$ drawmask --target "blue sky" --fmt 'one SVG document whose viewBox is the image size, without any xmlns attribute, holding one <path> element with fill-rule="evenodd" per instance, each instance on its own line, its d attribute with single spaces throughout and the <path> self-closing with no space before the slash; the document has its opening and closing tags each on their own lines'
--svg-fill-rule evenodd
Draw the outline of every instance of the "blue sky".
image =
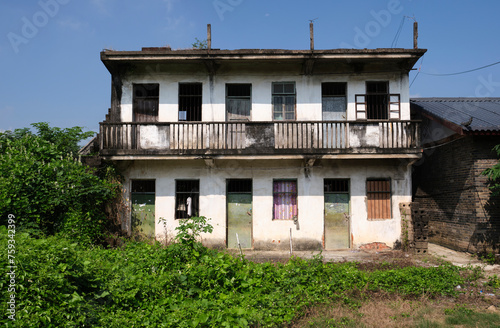
<svg viewBox="0 0 500 328">
<path fill-rule="evenodd" d="M 414 67 L 422 69 L 410 89 L 411 96 L 430 97 L 470 97 L 481 96 L 500 97 L 500 64 L 469 73 L 450 76 L 427 75 L 465 71 L 500 61 L 500 45 L 498 41 L 500 1 L 360 0 L 150 0 L 141 1 L 121 0 L 30 0 L 20 1 L 0 0 L 0 131 L 24 127 L 32 123 L 44 121 L 59 127 L 82 126 L 89 130 L 97 131 L 99 122 L 103 120 L 110 104 L 110 76 L 100 60 L 99 54 L 102 49 L 127 50 L 139 50 L 143 47 L 170 46 L 174 49 L 189 48 L 196 38 L 206 39 L 206 23 L 212 23 L 212 47 L 223 49 L 258 48 L 309 49 L 309 19 L 315 19 L 315 49 L 329 49 L 345 47 L 364 48 L 391 48 L 400 29 L 396 47 L 412 48 L 412 20 L 404 16 L 415 17 L 419 24 L 419 47 L 428 49 L 427 55 Z M 417 72 L 410 72 L 410 82 Z"/>
</svg>

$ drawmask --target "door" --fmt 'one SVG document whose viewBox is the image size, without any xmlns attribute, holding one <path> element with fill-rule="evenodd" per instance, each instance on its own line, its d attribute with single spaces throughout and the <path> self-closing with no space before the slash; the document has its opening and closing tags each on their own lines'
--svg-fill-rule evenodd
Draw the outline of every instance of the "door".
<svg viewBox="0 0 500 328">
<path fill-rule="evenodd" d="M 155 237 L 155 180 L 136 180 L 132 182 L 132 188 L 131 197 L 132 209 L 131 226 L 133 235 L 142 238 L 146 238 L 150 239 Z"/>
<path fill-rule="evenodd" d="M 349 193 L 349 180 L 345 179 L 325 179 L 324 187 L 325 191 L 324 196 L 325 204 L 324 213 L 325 249 L 345 249 L 350 247 L 349 236 L 350 219 L 349 218 L 349 202 L 350 198 Z"/>
<path fill-rule="evenodd" d="M 248 179 L 230 179 L 227 183 L 227 234 L 226 239 L 228 248 L 238 248 L 238 239 L 242 248 L 251 248 L 252 246 L 252 180 Z"/>
</svg>

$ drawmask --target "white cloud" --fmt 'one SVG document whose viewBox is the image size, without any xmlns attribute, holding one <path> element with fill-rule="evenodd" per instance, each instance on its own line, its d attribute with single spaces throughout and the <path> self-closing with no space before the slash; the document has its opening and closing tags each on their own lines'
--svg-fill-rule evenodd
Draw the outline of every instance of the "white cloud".
<svg viewBox="0 0 500 328">
<path fill-rule="evenodd" d="M 180 27 L 184 23 L 185 19 L 184 16 L 180 16 L 178 17 L 167 17 L 167 23 L 166 30 L 175 30 Z"/>
<path fill-rule="evenodd" d="M 174 3 L 178 2 L 178 0 L 162 0 L 166 3 L 167 13 L 171 13 L 173 11 Z"/>
</svg>

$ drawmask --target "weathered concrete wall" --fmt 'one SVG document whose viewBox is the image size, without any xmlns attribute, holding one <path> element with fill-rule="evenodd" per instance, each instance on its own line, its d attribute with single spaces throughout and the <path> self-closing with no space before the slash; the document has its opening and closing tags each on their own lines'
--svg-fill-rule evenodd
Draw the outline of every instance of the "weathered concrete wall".
<svg viewBox="0 0 500 328">
<path fill-rule="evenodd" d="M 414 190 L 414 201 L 431 213 L 431 220 L 429 224 L 429 241 L 459 250 L 474 252 L 500 247 L 500 207 L 498 197 L 491 197 L 487 177 L 480 175 L 485 169 L 491 167 L 497 162 L 496 156 L 491 150 L 496 144 L 500 143 L 500 138 L 493 136 L 468 136 L 428 150 L 424 152 L 424 157 L 416 163 L 413 178 Z"/>
<path fill-rule="evenodd" d="M 216 161 L 213 168 L 208 168 L 203 160 L 186 161 L 137 161 L 121 163 L 122 171 L 126 177 L 125 185 L 128 190 L 132 179 L 156 179 L 156 227 L 157 239 L 165 236 L 164 226 L 157 221 L 161 217 L 166 220 L 168 237 L 173 238 L 178 221 L 174 219 L 175 203 L 175 179 L 200 179 L 200 214 L 212 219 L 214 230 L 212 234 L 203 236 L 206 244 L 217 247 L 226 247 L 226 179 L 247 178 L 253 180 L 253 244 L 255 249 L 288 249 L 290 228 L 292 228 L 294 249 L 322 249 L 324 230 L 324 204 L 323 179 L 328 178 L 350 179 L 350 207 L 351 215 L 350 228 L 352 247 L 357 248 L 370 242 L 382 242 L 391 247 L 400 239 L 401 229 L 399 209 L 399 202 L 411 202 L 411 180 L 407 162 L 363 160 L 341 161 L 322 160 L 317 162 L 306 177 L 302 161 L 295 160 L 241 161 Z M 288 221 L 272 220 L 273 200 L 272 187 L 273 179 L 297 179 L 298 191 L 298 214 L 299 230 L 292 220 Z M 392 186 L 392 219 L 382 220 L 367 220 L 366 178 L 391 178 Z"/>
<path fill-rule="evenodd" d="M 292 81 L 296 83 L 297 104 L 296 111 L 296 120 L 322 120 L 321 99 L 321 82 L 347 82 L 347 120 L 356 120 L 355 103 L 355 94 L 366 94 L 365 81 L 389 81 L 389 93 L 401 94 L 401 120 L 410 120 L 408 75 L 396 73 L 383 73 L 359 74 L 347 76 L 331 75 L 284 75 L 282 71 L 274 75 L 272 69 L 264 72 L 255 71 L 248 75 L 237 72 L 229 72 L 219 75 L 214 75 L 212 80 L 205 72 L 188 74 L 169 74 L 158 72 L 150 72 L 144 75 L 137 74 L 125 76 L 123 80 L 121 104 L 121 122 L 132 122 L 132 97 L 133 83 L 160 83 L 159 108 L 159 122 L 178 122 L 178 83 L 199 82 L 203 83 L 202 98 L 202 121 L 225 121 L 225 83 L 252 83 L 252 121 L 272 121 L 272 82 L 287 81 Z"/>
</svg>

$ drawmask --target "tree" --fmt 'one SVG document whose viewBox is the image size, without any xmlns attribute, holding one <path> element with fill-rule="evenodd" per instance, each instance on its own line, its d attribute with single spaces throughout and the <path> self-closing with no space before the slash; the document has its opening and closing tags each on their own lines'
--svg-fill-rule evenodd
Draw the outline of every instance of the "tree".
<svg viewBox="0 0 500 328">
<path fill-rule="evenodd" d="M 65 233 L 71 237 L 87 240 L 97 240 L 106 227 L 105 204 L 119 193 L 120 187 L 112 167 L 104 167 L 99 170 L 89 168 L 77 160 L 78 142 L 93 135 L 93 132 L 83 132 L 81 127 L 62 129 L 50 126 L 46 123 L 31 124 L 37 131 L 33 134 L 28 128 L 0 133 L 0 223 L 5 224 L 8 215 L 13 214 L 16 218 L 16 229 L 45 234 Z"/>
<path fill-rule="evenodd" d="M 499 161 L 492 167 L 487 169 L 482 172 L 482 175 L 486 175 L 491 181 L 490 191 L 491 189 L 492 191 L 492 195 L 496 196 L 500 194 L 500 161 Z M 500 145 L 496 145 L 493 149 L 497 154 L 500 158 Z"/>
</svg>

